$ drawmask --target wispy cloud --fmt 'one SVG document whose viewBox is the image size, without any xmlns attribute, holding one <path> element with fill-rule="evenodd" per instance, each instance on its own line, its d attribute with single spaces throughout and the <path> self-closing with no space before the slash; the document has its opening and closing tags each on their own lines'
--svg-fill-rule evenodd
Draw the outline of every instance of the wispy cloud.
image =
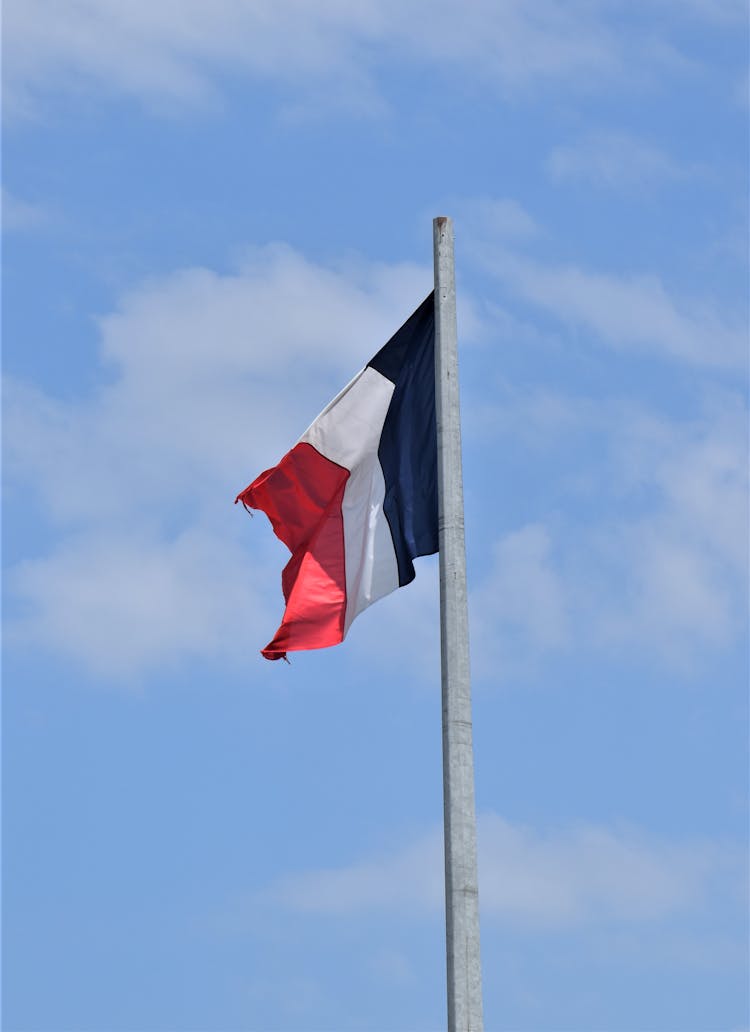
<svg viewBox="0 0 750 1032">
<path fill-rule="evenodd" d="M 567 588 L 551 553 L 553 546 L 549 530 L 540 524 L 528 524 L 496 541 L 485 575 L 471 594 L 472 620 L 472 638 L 479 674 L 494 666 L 507 673 L 509 668 L 508 644 L 512 642 L 512 655 L 528 655 L 566 646 L 569 639 L 570 600 L 566 596 Z M 502 661 L 497 664 L 498 652 L 503 653 Z"/>
<path fill-rule="evenodd" d="M 43 205 L 30 202 L 2 188 L 2 226 L 3 232 L 32 232 L 49 225 L 52 221 L 52 217 L 48 209 Z"/>
<path fill-rule="evenodd" d="M 746 25 L 748 16 L 747 6 L 744 0 L 658 0 L 659 5 L 667 9 L 671 8 L 674 13 L 677 9 L 682 15 L 687 15 L 697 20 L 710 24 Z"/>
<path fill-rule="evenodd" d="M 528 211 L 515 198 L 503 197 L 455 198 L 450 206 L 456 215 L 456 220 L 461 224 L 468 239 L 475 239 L 521 243 L 533 240 L 542 233 L 541 227 Z"/>
<path fill-rule="evenodd" d="M 50 556 L 22 561 L 10 574 L 11 589 L 27 616 L 12 621 L 6 631 L 6 643 L 46 648 L 87 668 L 95 675 L 125 684 L 139 684 L 143 672 L 210 655 L 222 655 L 229 664 L 248 654 L 248 633 L 261 626 L 258 559 L 252 577 L 248 574 L 247 554 L 231 536 L 195 526 L 173 538 L 141 534 L 108 534 L 103 530 L 94 537 L 81 535 L 62 541 Z"/>
<path fill-rule="evenodd" d="M 680 423 L 657 417 L 631 403 L 569 398 L 559 395 L 508 391 L 494 411 L 497 447 L 525 447 L 552 479 L 550 525 L 535 523 L 510 532 L 495 542 L 492 563 L 472 594 L 472 641 L 476 671 L 483 676 L 497 669 L 514 672 L 531 669 L 543 654 L 573 647 L 577 652 L 633 650 L 688 671 L 703 648 L 722 648 L 743 632 L 747 613 L 746 578 L 748 555 L 747 412 L 742 398 L 730 394 L 707 402 L 702 417 Z M 578 456 L 574 478 L 569 464 L 555 469 L 560 451 Z M 579 442 L 596 437 L 600 457 L 586 456 Z M 596 520 L 577 518 L 593 504 L 600 511 Z M 492 417 L 488 411 L 481 418 L 484 433 L 491 433 Z"/>
<path fill-rule="evenodd" d="M 503 324 L 524 337 L 541 337 L 538 315 L 543 313 L 557 322 L 556 332 L 574 330 L 573 346 L 612 348 L 637 358 L 653 357 L 716 369 L 745 370 L 748 361 L 746 312 L 738 301 L 730 312 L 725 303 L 707 293 L 704 297 L 665 284 L 661 276 L 642 267 L 616 271 L 582 266 L 575 261 L 537 257 L 541 252 L 567 250 L 567 241 L 557 241 L 517 199 L 481 197 L 460 199 L 454 204 L 461 233 L 462 255 L 467 262 L 495 281 L 501 291 L 488 292 L 494 325 Z M 733 240 L 730 256 L 744 270 L 743 234 Z"/>
<path fill-rule="evenodd" d="M 189 269 L 141 286 L 123 298 L 117 311 L 100 319 L 100 355 L 112 378 L 87 397 L 65 402 L 9 380 L 6 397 L 8 466 L 33 487 L 49 516 L 63 525 L 129 525 L 134 517 L 150 520 L 202 506 L 207 495 L 234 498 L 238 475 L 248 477 L 275 461 L 342 384 L 364 364 L 431 287 L 429 270 L 407 265 L 388 266 L 354 261 L 338 270 L 315 265 L 287 247 L 275 246 L 250 253 L 239 271 L 224 276 L 207 269 Z"/>
<path fill-rule="evenodd" d="M 700 167 L 692 163 L 681 163 L 660 147 L 626 133 L 600 132 L 586 135 L 572 142 L 554 147 L 547 158 L 547 169 L 553 179 L 559 181 L 577 181 L 613 189 L 630 189 L 647 187 L 665 182 L 686 179 L 704 174 Z"/>
<path fill-rule="evenodd" d="M 152 4 L 141 0 L 123 5 L 116 0 L 82 0 L 71 6 L 40 0 L 10 0 L 4 11 L 4 32 L 7 45 L 7 103 L 20 114 L 33 109 L 40 90 L 60 87 L 75 91 L 94 87 L 133 97 L 159 111 L 217 104 L 222 68 L 281 82 L 344 78 L 354 90 L 361 77 L 354 59 L 358 41 L 377 31 L 379 22 L 378 6 L 367 2 L 343 4 L 333 0 L 312 6 L 293 2 L 248 4 L 240 0 L 220 0 L 209 7 L 200 0 Z"/>
<path fill-rule="evenodd" d="M 681 913 L 699 910 L 717 891 L 717 880 L 728 874 L 728 894 L 740 896 L 742 881 L 740 851 L 708 842 L 676 842 L 660 839 L 631 827 L 578 825 L 544 830 L 515 825 L 496 814 L 486 813 L 479 818 L 479 863 L 481 907 L 484 921 L 502 920 L 505 926 L 556 929 L 585 924 L 633 925 L 658 923 Z M 352 916 L 374 911 L 392 911 L 413 916 L 441 913 L 444 901 L 442 835 L 437 829 L 401 849 L 341 868 L 315 871 L 283 877 L 255 897 L 254 904 L 277 906 L 301 913 Z"/>
<path fill-rule="evenodd" d="M 382 109 L 378 82 L 380 65 L 396 58 L 449 73 L 454 69 L 499 91 L 513 94 L 559 83 L 575 91 L 591 91 L 622 82 L 632 88 L 635 69 L 641 84 L 681 65 L 677 48 L 639 36 L 636 28 L 616 22 L 617 4 L 577 0 L 561 5 L 550 0 L 472 0 L 459 8 L 447 0 L 421 0 L 406 5 L 392 0 L 329 0 L 311 5 L 292 0 L 246 4 L 243 0 L 220 0 L 208 6 L 200 0 L 152 4 L 142 0 L 81 0 L 72 6 L 38 0 L 8 0 L 4 9 L 6 105 L 18 114 L 32 112 L 43 91 L 102 89 L 130 96 L 159 111 L 214 104 L 220 99 L 222 76 L 228 71 L 279 84 L 297 94 L 296 107 L 312 91 L 314 107 L 341 107 L 342 100 L 360 112 Z"/>
<path fill-rule="evenodd" d="M 638 354 L 650 354 L 698 365 L 742 369 L 747 363 L 747 341 L 745 325 L 728 323 L 709 303 L 675 297 L 667 290 L 659 277 L 652 274 L 617 275 L 584 269 L 572 264 L 548 264 L 501 247 L 485 246 L 476 250 L 487 270 L 505 284 L 515 297 L 551 314 L 562 323 L 589 331 L 591 341 Z"/>
<path fill-rule="evenodd" d="M 650 513 L 616 521 L 597 536 L 605 563 L 612 560 L 628 579 L 630 587 L 608 611 L 615 616 L 610 627 L 603 618 L 601 631 L 632 641 L 652 642 L 667 651 L 677 661 L 690 662 L 694 643 L 721 645 L 743 631 L 746 614 L 746 594 L 744 590 L 748 558 L 747 522 L 748 516 L 747 451 L 745 432 L 747 413 L 740 397 L 725 397 L 723 411 L 711 406 L 703 419 L 682 428 L 649 418 L 635 419 L 621 440 L 625 489 L 653 488 L 656 503 Z"/>
</svg>

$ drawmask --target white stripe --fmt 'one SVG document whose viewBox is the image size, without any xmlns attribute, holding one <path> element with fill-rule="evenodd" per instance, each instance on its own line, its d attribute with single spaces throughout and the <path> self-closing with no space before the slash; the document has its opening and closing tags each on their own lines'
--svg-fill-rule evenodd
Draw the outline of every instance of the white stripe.
<svg viewBox="0 0 750 1032">
<path fill-rule="evenodd" d="M 377 451 L 384 421 L 394 389 L 394 383 L 370 367 L 365 367 L 333 400 L 316 419 L 300 439 L 300 443 L 307 442 L 327 458 L 351 471 L 369 454 Z"/>
<path fill-rule="evenodd" d="M 377 454 L 383 425 L 394 389 L 394 383 L 368 366 L 332 401 L 301 437 L 300 442 L 309 443 L 327 458 L 350 471 L 342 503 L 344 529 L 347 599 L 344 634 L 348 631 L 353 619 L 373 602 L 399 587 L 397 562 L 390 530 L 383 509 L 385 482 Z"/>
<path fill-rule="evenodd" d="M 344 633 L 346 634 L 354 618 L 375 601 L 399 587 L 397 561 L 390 529 L 383 511 L 385 483 L 377 452 L 373 454 L 351 474 L 346 486 L 342 505 L 344 526 L 347 602 Z"/>
</svg>

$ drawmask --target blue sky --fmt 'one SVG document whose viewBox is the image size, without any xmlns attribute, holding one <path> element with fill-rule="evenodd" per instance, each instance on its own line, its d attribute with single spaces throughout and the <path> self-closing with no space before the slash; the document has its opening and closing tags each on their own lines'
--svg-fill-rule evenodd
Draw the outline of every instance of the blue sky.
<svg viewBox="0 0 750 1032">
<path fill-rule="evenodd" d="M 343 646 L 271 665 L 258 655 L 281 618 L 279 576 L 286 554 L 262 515 L 252 521 L 231 504 L 237 492 L 283 454 L 325 404 L 378 349 L 432 287 L 431 218 L 452 214 L 456 230 L 486 1029 L 529 1032 L 747 1032 L 747 927 L 747 15 L 742 0 L 431 0 L 213 0 L 7 0 L 4 6 L 4 1027 L 10 1032 L 231 1032 L 243 1030 L 432 1030 L 445 1026 L 437 563 L 420 559 L 417 580 L 361 616 Z"/>
</svg>

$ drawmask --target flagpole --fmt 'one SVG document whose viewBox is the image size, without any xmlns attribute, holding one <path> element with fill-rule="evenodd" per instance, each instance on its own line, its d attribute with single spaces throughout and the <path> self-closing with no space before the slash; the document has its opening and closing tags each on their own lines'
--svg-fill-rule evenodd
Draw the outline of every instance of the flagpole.
<svg viewBox="0 0 750 1032">
<path fill-rule="evenodd" d="M 439 217 L 433 220 L 435 287 L 435 345 L 438 466 L 442 712 L 448 1025 L 449 1032 L 481 1032 L 483 1027 L 481 981 L 470 677 L 458 373 L 453 231 L 451 218 Z"/>
</svg>

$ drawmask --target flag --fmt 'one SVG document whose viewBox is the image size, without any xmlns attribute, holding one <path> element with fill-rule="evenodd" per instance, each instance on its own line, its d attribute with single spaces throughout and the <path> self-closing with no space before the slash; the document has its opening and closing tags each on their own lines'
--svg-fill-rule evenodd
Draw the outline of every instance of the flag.
<svg viewBox="0 0 750 1032">
<path fill-rule="evenodd" d="M 278 538 L 288 546 L 292 555 L 281 576 L 286 607 L 280 627 L 261 655 L 272 660 L 285 658 L 287 651 L 321 648 L 341 643 L 355 617 L 378 599 L 414 579 L 413 558 L 438 552 L 437 450 L 434 355 L 434 296 L 432 292 L 381 350 L 328 405 L 278 465 L 260 474 L 235 500 L 266 513 Z"/>
</svg>

